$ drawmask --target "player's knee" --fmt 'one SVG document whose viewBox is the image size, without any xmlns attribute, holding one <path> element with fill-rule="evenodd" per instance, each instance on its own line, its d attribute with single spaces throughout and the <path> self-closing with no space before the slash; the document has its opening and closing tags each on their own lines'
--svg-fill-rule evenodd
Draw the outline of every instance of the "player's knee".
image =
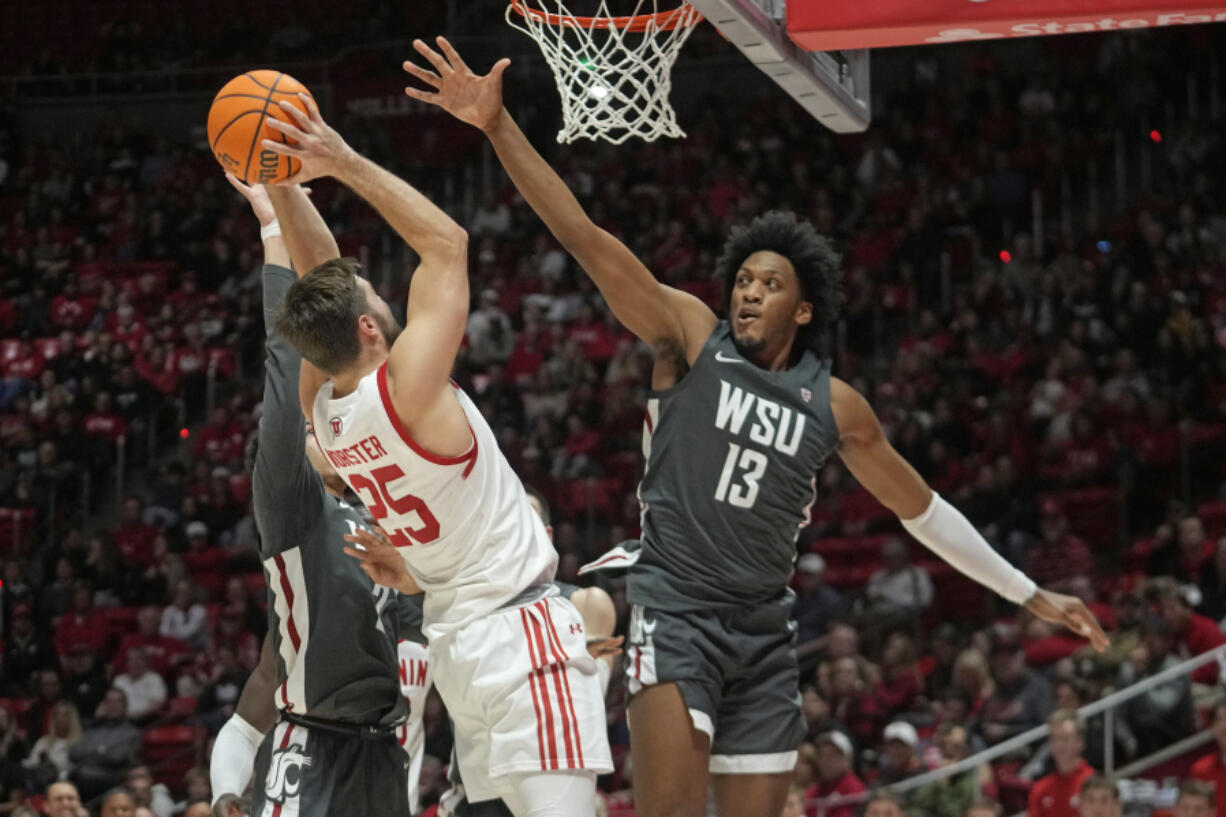
<svg viewBox="0 0 1226 817">
<path fill-rule="evenodd" d="M 590 587 L 577 590 L 570 599 L 580 614 L 589 637 L 600 637 L 612 635 L 616 624 L 616 613 L 613 601 L 608 593 L 599 587 Z"/>
</svg>

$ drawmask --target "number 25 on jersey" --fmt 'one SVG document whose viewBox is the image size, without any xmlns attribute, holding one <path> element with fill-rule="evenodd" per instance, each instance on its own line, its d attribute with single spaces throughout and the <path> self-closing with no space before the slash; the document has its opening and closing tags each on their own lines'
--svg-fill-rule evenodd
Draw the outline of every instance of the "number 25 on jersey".
<svg viewBox="0 0 1226 817">
<path fill-rule="evenodd" d="M 350 483 L 366 505 L 372 516 L 381 523 L 389 516 L 389 511 L 400 517 L 415 515 L 420 522 L 419 526 L 394 529 L 384 526 L 393 545 L 397 547 L 408 547 L 414 544 L 427 544 L 438 539 L 440 535 L 440 524 L 421 498 L 411 494 L 393 499 L 388 488 L 388 483 L 404 477 L 404 471 L 397 465 L 388 465 L 371 471 L 369 478 L 355 473 L 350 476 Z"/>
<path fill-rule="evenodd" d="M 760 488 L 759 482 L 765 471 L 767 464 L 767 455 L 754 449 L 729 442 L 729 448 L 715 493 L 715 499 L 743 509 L 752 508 L 756 501 Z"/>
</svg>

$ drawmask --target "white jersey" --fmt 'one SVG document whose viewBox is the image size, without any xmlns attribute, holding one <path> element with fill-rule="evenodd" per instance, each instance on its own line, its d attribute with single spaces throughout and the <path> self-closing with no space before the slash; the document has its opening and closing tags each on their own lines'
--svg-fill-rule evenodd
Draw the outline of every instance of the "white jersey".
<svg viewBox="0 0 1226 817">
<path fill-rule="evenodd" d="M 362 379 L 354 392 L 334 400 L 332 382 L 323 384 L 312 406 L 315 436 L 325 455 L 397 546 L 413 576 L 425 594 L 423 631 L 431 642 L 455 632 L 460 627 L 507 605 L 533 586 L 548 585 L 554 577 L 558 557 L 541 521 L 529 504 L 523 486 L 498 447 L 495 436 L 474 402 L 457 386 L 455 394 L 473 433 L 469 451 L 455 457 L 440 457 L 427 452 L 411 438 L 392 406 L 385 364 Z"/>
</svg>

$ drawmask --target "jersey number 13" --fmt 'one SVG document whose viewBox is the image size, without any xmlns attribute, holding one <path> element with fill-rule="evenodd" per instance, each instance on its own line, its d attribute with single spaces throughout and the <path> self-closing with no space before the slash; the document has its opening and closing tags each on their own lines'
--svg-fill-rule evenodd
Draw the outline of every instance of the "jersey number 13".
<svg viewBox="0 0 1226 817">
<path fill-rule="evenodd" d="M 768 461 L 766 455 L 759 451 L 730 442 L 729 449 L 715 493 L 715 499 L 745 509 L 752 508 L 756 501 L 760 488 L 759 481 L 764 474 Z"/>
</svg>

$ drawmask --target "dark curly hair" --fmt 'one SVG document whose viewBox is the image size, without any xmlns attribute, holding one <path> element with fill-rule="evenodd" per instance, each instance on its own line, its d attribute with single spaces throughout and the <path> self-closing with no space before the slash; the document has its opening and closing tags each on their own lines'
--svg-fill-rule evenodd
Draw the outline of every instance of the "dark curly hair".
<svg viewBox="0 0 1226 817">
<path fill-rule="evenodd" d="M 833 327 L 844 301 L 840 256 L 832 247 L 828 239 L 817 232 L 813 225 L 788 211 L 772 210 L 757 217 L 747 224 L 735 228 L 725 243 L 716 265 L 716 275 L 723 281 L 725 289 L 725 305 L 729 305 L 737 274 L 746 258 L 758 251 L 768 250 L 787 258 L 794 268 L 800 287 L 802 299 L 812 304 L 813 311 L 811 323 L 799 327 L 797 339 L 799 347 L 816 349 L 823 335 Z"/>
</svg>

